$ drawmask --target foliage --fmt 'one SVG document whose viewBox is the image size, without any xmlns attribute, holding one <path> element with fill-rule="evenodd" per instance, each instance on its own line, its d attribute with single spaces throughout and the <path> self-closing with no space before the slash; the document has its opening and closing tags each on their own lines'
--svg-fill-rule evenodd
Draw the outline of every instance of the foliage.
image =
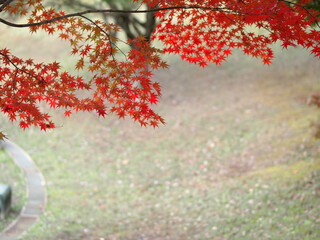
<svg viewBox="0 0 320 240">
<path fill-rule="evenodd" d="M 153 82 L 151 78 L 154 70 L 168 67 L 162 57 L 164 53 L 171 53 L 180 55 L 182 59 L 203 67 L 210 63 L 220 64 L 229 57 L 234 49 L 240 49 L 246 54 L 259 58 L 266 64 L 270 64 L 273 57 L 271 45 L 276 42 L 280 42 L 284 48 L 299 45 L 309 49 L 315 56 L 320 57 L 320 33 L 317 28 L 312 28 L 320 11 L 316 8 L 306 9 L 305 5 L 314 1 L 302 0 L 293 2 L 282 0 L 239 0 L 187 0 L 162 1 L 156 0 L 133 0 L 139 5 L 144 4 L 149 6 L 145 9 L 124 10 L 120 9 L 107 9 L 89 10 L 70 14 L 45 6 L 42 0 L 1 0 L 0 11 L 4 17 L 8 15 L 26 17 L 28 22 L 24 24 L 14 23 L 10 19 L 0 18 L 0 22 L 11 27 L 20 28 L 28 27 L 31 33 L 36 33 L 41 30 L 50 35 L 53 34 L 70 43 L 71 54 L 78 58 L 75 68 L 79 74 L 66 73 L 58 62 L 48 63 L 38 63 L 31 59 L 21 59 L 6 48 L 0 49 L 0 90 L 1 94 L 0 105 L 2 112 L 8 116 L 11 121 L 19 121 L 20 127 L 24 129 L 32 125 L 39 127 L 44 130 L 56 127 L 47 112 L 39 107 L 39 103 L 46 103 L 52 109 L 63 108 L 67 117 L 78 111 L 95 111 L 100 117 L 114 112 L 119 118 L 130 117 L 144 126 L 149 125 L 156 127 L 165 120 L 152 110 L 152 106 L 158 102 L 161 92 L 159 83 Z M 150 40 L 145 36 L 135 36 L 126 40 L 119 39 L 114 33 L 120 31 L 119 26 L 91 18 L 90 14 L 99 12 L 129 14 L 154 13 L 158 23 Z M 161 49 L 152 46 L 153 41 L 161 41 L 165 46 Z M 91 72 L 92 78 L 84 79 L 81 72 Z M 120 42 L 126 44 L 128 49 L 119 47 Z M 266 33 L 256 32 L 254 28 L 262 29 Z"/>
<path fill-rule="evenodd" d="M 307 9 L 308 8 L 310 8 L 313 9 L 311 8 L 318 10 L 319 12 L 320 8 L 320 1 L 318 0 L 314 0 L 306 4 Z M 318 15 L 319 17 L 319 14 Z"/>
</svg>

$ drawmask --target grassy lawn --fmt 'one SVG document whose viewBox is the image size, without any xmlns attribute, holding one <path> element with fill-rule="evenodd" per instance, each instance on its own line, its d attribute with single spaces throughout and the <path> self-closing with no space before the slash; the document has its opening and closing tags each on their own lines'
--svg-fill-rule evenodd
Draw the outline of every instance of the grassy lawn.
<svg viewBox="0 0 320 240">
<path fill-rule="evenodd" d="M 8 215 L 5 219 L 0 219 L 0 231 L 2 230 L 17 217 L 21 210 L 24 205 L 26 196 L 26 187 L 25 182 L 24 175 L 20 168 L 16 166 L 11 158 L 2 150 L 0 150 L 0 183 L 9 185 L 12 189 L 13 194 L 12 199 L 11 209 Z"/>
<path fill-rule="evenodd" d="M 238 54 L 222 67 L 209 67 L 202 70 L 174 59 L 170 69 L 156 73 L 155 78 L 163 87 L 163 97 L 157 109 L 168 123 L 156 129 L 142 128 L 128 120 L 118 120 L 111 116 L 102 120 L 93 115 L 79 114 L 65 120 L 57 113 L 54 118 L 62 125 L 51 132 L 41 132 L 35 129 L 23 131 L 12 125 L 2 117 L 0 123 L 10 139 L 20 145 L 29 153 L 41 170 L 47 182 L 48 194 L 48 205 L 39 222 L 24 236 L 23 240 L 216 240 L 250 240 L 279 239 L 283 240 L 320 239 L 320 205 L 320 142 L 312 137 L 311 122 L 318 120 L 319 112 L 306 104 L 307 98 L 314 92 L 320 89 L 319 69 L 320 63 L 300 49 L 283 52 L 278 51 L 274 65 L 266 67 L 255 61 Z"/>
</svg>

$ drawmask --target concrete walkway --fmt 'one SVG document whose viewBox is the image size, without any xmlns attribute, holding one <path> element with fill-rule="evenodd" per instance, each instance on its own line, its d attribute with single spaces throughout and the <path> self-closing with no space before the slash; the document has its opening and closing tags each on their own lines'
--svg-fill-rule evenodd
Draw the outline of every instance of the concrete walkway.
<svg viewBox="0 0 320 240">
<path fill-rule="evenodd" d="M 27 196 L 26 203 L 22 210 L 20 214 L 4 231 L 0 233 L 0 240 L 14 240 L 18 239 L 37 221 L 45 206 L 46 205 L 47 197 L 44 178 L 39 170 L 32 160 L 25 151 L 15 144 L 7 140 L 3 141 L 0 141 L 0 146 L 12 157 L 15 162 L 24 172 L 26 178 L 27 192 Z M 14 196 L 14 190 L 13 193 Z"/>
</svg>

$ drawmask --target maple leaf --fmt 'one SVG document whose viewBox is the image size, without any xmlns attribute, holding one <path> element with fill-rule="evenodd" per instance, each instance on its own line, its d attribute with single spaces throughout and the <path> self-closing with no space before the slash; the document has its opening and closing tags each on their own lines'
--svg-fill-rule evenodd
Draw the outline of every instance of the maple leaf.
<svg viewBox="0 0 320 240">
<path fill-rule="evenodd" d="M 29 124 L 23 121 L 21 121 L 19 125 L 20 125 L 21 128 L 25 130 L 25 129 L 29 127 Z"/>
<path fill-rule="evenodd" d="M 149 99 L 149 102 L 152 104 L 156 104 L 158 101 L 158 95 L 157 95 L 153 93 L 151 93 L 151 95 Z"/>
<path fill-rule="evenodd" d="M 72 113 L 69 109 L 68 111 L 65 111 L 64 116 L 69 117 L 70 117 Z"/>
<path fill-rule="evenodd" d="M 311 50 L 312 52 L 315 56 L 320 57 L 320 46 L 316 46 Z"/>
<path fill-rule="evenodd" d="M 105 109 L 97 109 L 97 111 L 98 115 L 104 117 L 107 113 Z"/>
</svg>

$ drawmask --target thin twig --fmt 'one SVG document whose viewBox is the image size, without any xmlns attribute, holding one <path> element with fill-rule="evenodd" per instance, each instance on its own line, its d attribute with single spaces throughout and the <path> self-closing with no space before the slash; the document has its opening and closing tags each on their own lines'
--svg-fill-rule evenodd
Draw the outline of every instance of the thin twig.
<svg viewBox="0 0 320 240">
<path fill-rule="evenodd" d="M 92 23 L 94 25 L 107 36 L 108 40 L 110 44 L 111 50 L 111 54 L 113 57 L 112 49 L 113 49 L 112 45 L 114 45 L 125 57 L 126 55 L 117 45 L 112 42 L 111 38 L 109 33 L 108 33 L 96 23 L 92 20 L 89 18 L 85 16 L 79 16 L 81 17 Z M 124 43 L 128 45 L 125 41 Z"/>
<path fill-rule="evenodd" d="M 18 70 L 34 78 L 39 81 L 39 78 L 36 76 L 25 70 L 20 68 L 6 55 L 0 52 L 0 55 L 4 57 L 6 59 Z"/>
</svg>

